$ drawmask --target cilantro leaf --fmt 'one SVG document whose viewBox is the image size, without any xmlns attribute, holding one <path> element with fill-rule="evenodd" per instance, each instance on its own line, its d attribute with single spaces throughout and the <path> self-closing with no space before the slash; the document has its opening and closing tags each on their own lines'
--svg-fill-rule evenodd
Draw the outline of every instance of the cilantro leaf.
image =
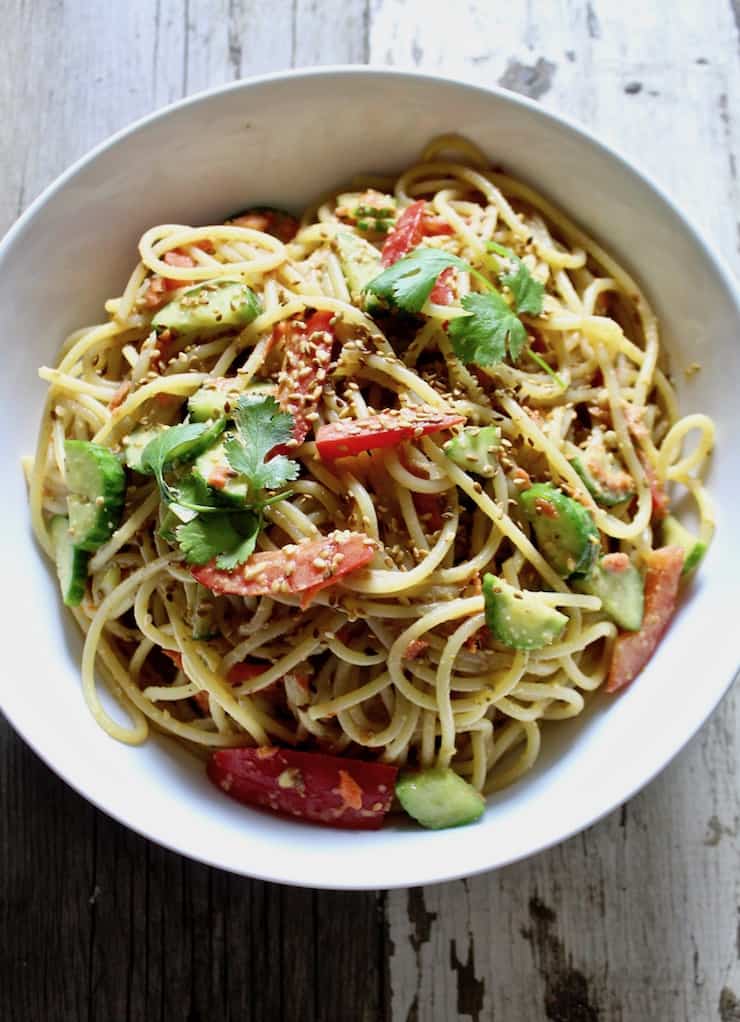
<svg viewBox="0 0 740 1022">
<path fill-rule="evenodd" d="M 465 363 L 472 362 L 482 366 L 492 365 L 503 360 L 507 351 L 516 362 L 528 338 L 523 324 L 502 296 L 496 292 L 492 291 L 484 294 L 472 293 L 463 297 L 462 306 L 470 314 L 450 321 L 448 332 L 456 355 Z"/>
<path fill-rule="evenodd" d="M 499 280 L 509 288 L 514 298 L 516 311 L 520 313 L 529 313 L 536 316 L 541 314 L 543 306 L 544 285 L 533 277 L 529 270 L 522 260 L 510 249 L 493 241 L 489 241 L 486 248 L 513 263 L 515 267 L 514 272 L 506 271 L 499 274 Z"/>
<path fill-rule="evenodd" d="M 261 517 L 250 512 L 230 513 L 223 512 L 205 517 L 199 516 L 190 522 L 178 526 L 175 530 L 175 536 L 189 564 L 204 564 L 215 558 L 218 567 L 228 570 L 245 561 L 253 552 L 261 526 Z"/>
<path fill-rule="evenodd" d="M 418 248 L 411 254 L 399 260 L 367 284 L 364 289 L 410 313 L 418 313 L 422 308 L 429 297 L 439 274 L 448 267 L 454 266 L 469 272 L 471 268 L 468 263 L 453 254 L 440 249 Z"/>
<path fill-rule="evenodd" d="M 164 499 L 170 502 L 174 496 L 172 490 L 164 479 L 164 471 L 177 462 L 192 460 L 223 432 L 226 421 L 224 417 L 212 423 L 189 423 L 168 427 L 149 442 L 144 449 L 141 456 L 141 465 L 143 470 L 154 474 Z"/>
<path fill-rule="evenodd" d="M 243 396 L 238 401 L 234 417 L 238 436 L 232 436 L 225 442 L 224 447 L 229 464 L 237 473 L 246 477 L 250 493 L 255 497 L 259 490 L 267 489 L 274 490 L 297 478 L 300 468 L 298 463 L 281 454 L 272 457 L 269 461 L 264 460 L 274 448 L 283 445 L 292 437 L 293 419 L 291 415 L 282 411 L 272 396 Z"/>
</svg>

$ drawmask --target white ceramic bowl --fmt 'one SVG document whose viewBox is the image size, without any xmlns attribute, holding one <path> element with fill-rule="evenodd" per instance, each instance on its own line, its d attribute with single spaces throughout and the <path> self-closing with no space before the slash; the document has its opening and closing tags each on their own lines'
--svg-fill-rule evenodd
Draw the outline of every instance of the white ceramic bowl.
<svg viewBox="0 0 740 1022">
<path fill-rule="evenodd" d="M 483 871 L 525 857 L 587 826 L 635 793 L 675 755 L 717 704 L 738 667 L 737 611 L 740 521 L 740 401 L 740 301 L 729 272 L 655 184 L 585 132 L 514 95 L 429 76 L 355 67 L 280 74 L 244 82 L 187 100 L 140 122 L 95 150 L 50 186 L 20 219 L 0 246 L 0 304 L 5 325 L 4 370 L 0 379 L 0 487 L 4 496 L 2 613 L 5 650 L 1 706 L 15 728 L 58 774 L 104 811 L 151 839 L 198 860 L 258 878 L 316 887 L 384 888 L 434 882 Z M 339 832 L 253 812 L 214 792 L 200 765 L 170 741 L 153 737 L 143 748 L 129 748 L 108 738 L 90 718 L 79 691 L 80 637 L 60 605 L 56 580 L 32 542 L 19 457 L 33 448 L 44 391 L 36 366 L 53 361 L 62 337 L 80 325 L 100 321 L 104 299 L 119 294 L 135 260 L 136 242 L 143 229 L 161 222 L 210 223 L 238 208 L 263 201 L 296 209 L 357 171 L 400 169 L 414 160 L 424 142 L 444 129 L 464 133 L 513 173 L 531 182 L 585 226 L 638 277 L 661 316 L 666 348 L 680 367 L 699 360 L 705 368 L 688 383 L 677 373 L 682 411 L 707 410 L 718 423 L 718 443 L 710 478 L 719 523 L 716 540 L 657 655 L 632 688 L 617 698 L 598 695 L 580 718 L 547 730 L 540 762 L 520 783 L 490 800 L 484 819 L 476 827 L 433 833 L 399 823 L 375 833 Z"/>
</svg>

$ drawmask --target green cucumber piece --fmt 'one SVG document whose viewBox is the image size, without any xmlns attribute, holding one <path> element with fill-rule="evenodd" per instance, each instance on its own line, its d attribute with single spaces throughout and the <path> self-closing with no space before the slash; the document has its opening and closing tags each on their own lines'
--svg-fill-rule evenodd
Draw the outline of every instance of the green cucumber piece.
<svg viewBox="0 0 740 1022">
<path fill-rule="evenodd" d="M 336 236 L 336 245 L 342 269 L 353 301 L 363 303 L 371 296 L 364 295 L 363 290 L 368 283 L 382 272 L 381 254 L 373 245 L 350 230 L 339 230 Z"/>
<path fill-rule="evenodd" d="M 227 434 L 224 439 L 207 450 L 196 459 L 193 469 L 193 474 L 201 484 L 211 488 L 226 502 L 243 506 L 246 502 L 248 491 L 248 483 L 244 476 L 235 474 L 229 463 L 226 453 L 225 444 L 229 438 Z M 214 485 L 210 480 L 215 478 L 224 480 L 224 486 Z"/>
<path fill-rule="evenodd" d="M 596 563 L 587 578 L 574 580 L 573 588 L 580 592 L 599 597 L 602 602 L 602 609 L 620 628 L 630 631 L 638 631 L 642 625 L 644 610 L 644 580 L 638 569 L 630 561 L 627 566 L 617 569 L 613 565 L 614 555 L 606 555 Z"/>
<path fill-rule="evenodd" d="M 588 510 L 575 500 L 567 496 L 559 489 L 547 483 L 538 483 L 520 494 L 519 501 L 525 516 L 533 528 L 538 547 L 545 558 L 557 573 L 563 577 L 588 574 L 599 553 L 599 532 Z"/>
<path fill-rule="evenodd" d="M 491 479 L 495 474 L 498 466 L 497 455 L 501 439 L 501 432 L 498 426 L 487 426 L 483 427 L 466 427 L 444 445 L 444 452 L 454 463 L 466 471 Z"/>
<path fill-rule="evenodd" d="M 124 469 L 115 455 L 109 448 L 89 441 L 75 440 L 65 440 L 66 479 L 70 493 L 67 499 L 70 535 L 74 545 L 88 551 L 94 551 L 110 537 L 120 522 L 123 508 L 126 482 Z"/>
<path fill-rule="evenodd" d="M 634 483 L 631 476 L 620 466 L 616 459 L 606 448 L 602 432 L 595 429 L 581 454 L 571 459 L 571 463 L 598 505 L 605 507 L 614 507 L 635 495 Z"/>
<path fill-rule="evenodd" d="M 160 309 L 152 319 L 152 325 L 158 330 L 170 329 L 178 335 L 203 334 L 213 333 L 229 328 L 242 328 L 254 320 L 261 311 L 261 303 L 257 295 L 243 281 L 218 279 L 209 281 L 186 289 L 180 296 Z"/>
<path fill-rule="evenodd" d="M 485 808 L 484 798 L 479 792 L 451 769 L 435 767 L 420 771 L 401 774 L 396 783 L 396 794 L 405 811 L 425 828 L 440 829 L 464 825 L 474 822 L 480 818 Z"/>
<path fill-rule="evenodd" d="M 67 516 L 57 515 L 51 519 L 49 527 L 61 592 L 65 605 L 73 607 L 80 604 L 85 594 L 89 553 L 73 543 L 70 533 L 69 522 Z"/>
<path fill-rule="evenodd" d="M 124 463 L 131 469 L 145 475 L 147 470 L 141 467 L 141 460 L 143 452 L 149 442 L 157 437 L 166 427 L 162 425 L 153 427 L 136 429 L 122 441 Z"/>
<path fill-rule="evenodd" d="M 684 526 L 673 515 L 669 515 L 663 520 L 662 533 L 664 544 L 677 546 L 684 550 L 685 557 L 681 575 L 689 575 L 697 566 L 707 551 L 707 544 L 700 540 Z"/>
<path fill-rule="evenodd" d="M 508 647 L 521 650 L 537 650 L 549 645 L 561 635 L 568 622 L 568 617 L 545 602 L 538 592 L 519 590 L 497 576 L 486 574 L 483 581 L 486 623 L 495 638 Z"/>
<path fill-rule="evenodd" d="M 212 384 L 205 384 L 188 399 L 188 409 L 190 420 L 197 422 L 201 422 L 229 415 L 235 407 L 241 392 L 236 386 L 237 380 L 224 378 Z"/>
</svg>

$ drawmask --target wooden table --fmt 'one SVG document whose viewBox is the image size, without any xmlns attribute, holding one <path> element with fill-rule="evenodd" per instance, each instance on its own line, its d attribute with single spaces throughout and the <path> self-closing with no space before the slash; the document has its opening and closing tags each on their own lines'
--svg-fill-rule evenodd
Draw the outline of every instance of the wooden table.
<svg viewBox="0 0 740 1022">
<path fill-rule="evenodd" d="M 589 831 L 524 863 L 470 881 L 394 893 L 342 894 L 290 889 L 242 879 L 181 859 L 124 830 L 78 797 L 41 764 L 5 724 L 0 729 L 0 1019 L 9 1022 L 68 1020 L 338 1020 L 552 1022 L 740 1022 L 739 822 L 737 697 L 731 693 L 688 748 L 641 795 Z M 274 0 L 269 4 L 243 0 L 0 0 L 0 229 L 4 229 L 48 182 L 92 145 L 146 112 L 208 86 L 268 70 L 319 63 L 360 62 L 415 66 L 515 89 L 576 117 L 656 176 L 699 223 L 736 268 L 740 265 L 740 200 L 736 159 L 740 156 L 740 8 L 737 0 L 558 0 L 522 3 L 476 0 Z"/>
</svg>

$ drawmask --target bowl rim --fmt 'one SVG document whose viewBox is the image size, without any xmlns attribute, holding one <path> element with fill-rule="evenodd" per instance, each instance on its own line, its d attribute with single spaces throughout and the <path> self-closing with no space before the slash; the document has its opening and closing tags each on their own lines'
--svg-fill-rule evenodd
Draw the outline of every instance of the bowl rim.
<svg viewBox="0 0 740 1022">
<path fill-rule="evenodd" d="M 496 85 L 484 85 L 453 75 L 429 72 L 405 67 L 359 64 L 333 64 L 314 67 L 300 67 L 251 76 L 205 89 L 157 109 L 119 129 L 88 150 L 48 184 L 11 225 L 0 241 L 0 260 L 50 198 L 102 154 L 130 136 L 174 112 L 207 103 L 215 97 L 273 83 L 308 78 L 364 77 L 416 82 L 455 87 L 468 92 L 495 97 L 512 106 L 522 108 L 544 121 L 551 122 L 598 151 L 627 174 L 635 177 L 655 195 L 699 249 L 720 280 L 734 307 L 740 325 L 740 286 L 725 257 L 710 242 L 691 216 L 685 213 L 657 181 L 637 163 L 623 155 L 569 115 L 545 109 L 534 100 Z M 520 854 L 512 854 L 491 864 L 452 870 L 421 866 L 422 875 L 410 884 L 403 879 L 383 884 L 382 890 L 413 887 L 479 875 L 531 857 L 557 845 L 597 823 L 648 785 L 692 739 L 728 692 L 740 668 L 739 662 L 728 679 L 716 687 L 716 696 L 695 721 L 670 743 L 670 752 L 664 752 L 657 764 L 633 783 L 629 783 L 618 799 L 613 798 L 596 813 L 587 810 L 578 822 L 564 827 Z M 89 794 L 83 784 L 70 777 L 66 766 L 55 763 L 52 755 L 24 732 L 4 699 L 0 709 L 18 735 L 57 776 L 104 813 L 138 834 L 171 851 L 207 865 L 253 879 L 305 887 L 308 883 L 279 869 L 225 866 L 218 858 L 183 850 L 164 828 L 149 827 L 126 812 Z M 334 890 L 375 890 L 377 886 L 342 878 L 319 889 Z"/>
</svg>

